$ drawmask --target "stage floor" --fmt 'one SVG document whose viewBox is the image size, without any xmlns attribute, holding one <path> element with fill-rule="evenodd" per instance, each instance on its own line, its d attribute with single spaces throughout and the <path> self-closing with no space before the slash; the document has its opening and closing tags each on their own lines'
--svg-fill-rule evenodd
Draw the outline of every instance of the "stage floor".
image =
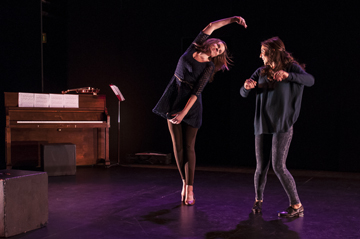
<svg viewBox="0 0 360 239">
<path fill-rule="evenodd" d="M 178 173 L 174 166 L 155 167 L 115 166 L 107 169 L 100 167 L 78 167 L 76 176 L 67 176 L 49 177 L 49 221 L 46 227 L 15 236 L 10 238 L 39 239 L 133 239 L 142 238 L 146 239 L 181 238 L 193 239 L 198 238 L 213 239 L 238 238 L 250 239 L 255 238 L 288 239 L 303 238 L 309 239 L 360 238 L 360 205 L 360 173 L 344 173 L 292 171 L 297 184 L 299 195 L 305 209 L 304 218 L 288 219 L 277 218 L 277 212 L 288 208 L 288 199 L 279 181 L 273 173 L 269 173 L 264 199 L 262 215 L 251 215 L 251 208 L 254 202 L 253 169 L 200 168 L 196 172 L 194 186 L 196 201 L 195 206 L 185 206 L 180 203 L 180 195 L 182 184 Z"/>
</svg>

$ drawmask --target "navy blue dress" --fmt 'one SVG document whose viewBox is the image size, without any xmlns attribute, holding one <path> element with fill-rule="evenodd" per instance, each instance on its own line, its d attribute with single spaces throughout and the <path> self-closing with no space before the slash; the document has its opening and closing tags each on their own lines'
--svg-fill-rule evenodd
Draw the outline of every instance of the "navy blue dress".
<svg viewBox="0 0 360 239">
<path fill-rule="evenodd" d="M 167 86 L 162 96 L 152 111 L 164 118 L 174 118 L 170 116 L 183 110 L 191 95 L 197 95 L 197 100 L 182 121 L 195 128 L 200 128 L 202 121 L 202 114 L 203 110 L 201 93 L 208 82 L 215 68 L 213 62 L 199 62 L 193 58 L 193 55 L 196 50 L 194 43 L 201 44 L 210 36 L 201 31 L 190 46 L 180 58 L 177 65 L 174 75 Z"/>
</svg>

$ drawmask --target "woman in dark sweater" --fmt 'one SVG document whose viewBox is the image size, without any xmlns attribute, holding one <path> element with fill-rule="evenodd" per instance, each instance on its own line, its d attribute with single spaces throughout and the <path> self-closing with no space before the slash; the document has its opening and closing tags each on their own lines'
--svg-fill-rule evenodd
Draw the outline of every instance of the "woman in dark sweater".
<svg viewBox="0 0 360 239">
<path fill-rule="evenodd" d="M 232 17 L 210 23 L 205 29 L 201 31 L 194 41 L 180 58 L 173 76 L 159 101 L 153 110 L 153 112 L 167 119 L 167 122 L 172 140 L 175 159 L 183 182 L 183 186 L 181 194 L 181 199 L 187 205 L 194 205 L 195 201 L 193 190 L 193 185 L 196 159 L 194 147 L 197 132 L 202 123 L 202 102 L 201 93 L 208 82 L 212 80 L 215 73 L 220 70 L 228 70 L 229 61 L 226 43 L 218 39 L 212 38 L 208 39 L 209 35 L 215 30 L 231 23 L 235 22 L 247 28 L 245 21 L 242 17 Z"/>
<path fill-rule="evenodd" d="M 278 215 L 282 217 L 295 217 L 304 215 L 304 208 L 301 203 L 298 195 L 295 182 L 292 176 L 286 167 L 286 160 L 290 144 L 293 134 L 293 125 L 297 120 L 300 112 L 302 97 L 304 86 L 312 86 L 314 83 L 314 77 L 304 71 L 304 66 L 300 66 L 286 50 L 283 42 L 277 37 L 273 37 L 261 43 L 261 52 L 260 57 L 264 61 L 264 66 L 259 68 L 252 74 L 251 78 L 246 80 L 240 91 L 241 96 L 247 97 L 252 88 L 256 90 L 256 107 L 254 123 L 255 135 L 255 148 L 257 165 L 254 178 L 255 194 L 255 202 L 252 209 L 254 213 L 261 213 L 263 198 L 263 193 L 267 178 L 267 173 L 271 162 L 274 170 L 289 198 L 289 207 Z"/>
</svg>

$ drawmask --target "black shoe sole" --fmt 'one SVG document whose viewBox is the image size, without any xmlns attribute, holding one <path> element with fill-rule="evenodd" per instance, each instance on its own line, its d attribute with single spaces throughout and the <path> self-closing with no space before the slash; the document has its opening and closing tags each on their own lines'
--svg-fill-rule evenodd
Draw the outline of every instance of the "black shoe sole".
<svg viewBox="0 0 360 239">
<path fill-rule="evenodd" d="M 280 214 L 279 212 L 278 216 L 280 217 L 287 218 L 300 217 L 304 217 L 304 212 L 299 212 L 301 213 L 297 213 L 293 215 L 285 214 Z"/>
</svg>

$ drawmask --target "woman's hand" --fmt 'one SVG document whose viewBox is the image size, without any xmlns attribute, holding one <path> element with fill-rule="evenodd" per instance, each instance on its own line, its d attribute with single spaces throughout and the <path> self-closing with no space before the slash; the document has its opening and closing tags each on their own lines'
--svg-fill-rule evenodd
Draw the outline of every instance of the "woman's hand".
<svg viewBox="0 0 360 239">
<path fill-rule="evenodd" d="M 243 27 L 247 28 L 247 23 L 246 25 L 245 19 L 239 16 L 235 16 L 232 18 L 232 22 L 235 22 L 239 24 L 240 25 L 245 26 Z"/>
<path fill-rule="evenodd" d="M 255 85 L 256 87 L 257 82 L 251 79 L 247 79 L 244 84 L 244 88 L 247 90 L 249 90 L 255 88 Z"/>
<path fill-rule="evenodd" d="M 172 124 L 180 124 L 184 117 L 185 116 L 182 116 L 181 112 L 178 112 L 178 113 L 171 115 L 175 117 L 169 120 Z"/>
<path fill-rule="evenodd" d="M 172 123 L 173 124 L 180 124 L 191 108 L 196 101 L 197 100 L 197 96 L 195 95 L 191 95 L 188 101 L 183 110 L 177 113 L 172 115 L 174 117 L 168 121 Z"/>
<path fill-rule="evenodd" d="M 282 82 L 281 81 L 283 80 L 287 78 L 288 78 L 289 75 L 290 74 L 282 70 L 279 71 L 275 72 L 273 78 L 274 80 Z"/>
</svg>

